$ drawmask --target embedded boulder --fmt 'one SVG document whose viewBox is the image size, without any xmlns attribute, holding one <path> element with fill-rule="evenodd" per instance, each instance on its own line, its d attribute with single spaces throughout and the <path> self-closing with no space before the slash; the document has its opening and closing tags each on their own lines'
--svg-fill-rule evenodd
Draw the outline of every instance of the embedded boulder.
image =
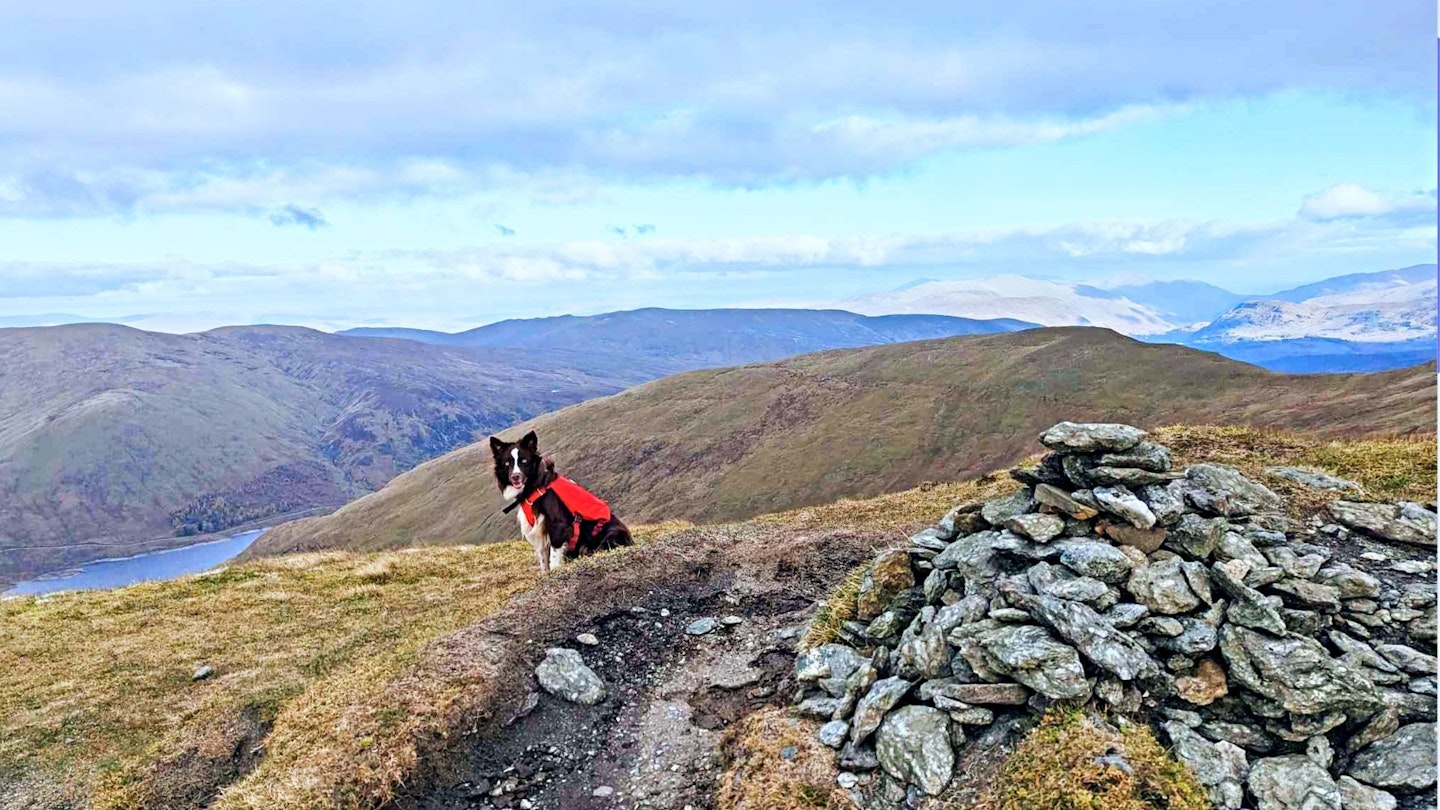
<svg viewBox="0 0 1440 810">
<path fill-rule="evenodd" d="M 584 662 L 580 652 L 564 648 L 551 648 L 546 651 L 546 657 L 536 668 L 536 675 L 540 685 L 546 692 L 569 702 L 587 705 L 595 705 L 605 700 L 607 693 L 603 682 Z"/>
<path fill-rule="evenodd" d="M 1232 467 L 1218 464 L 1203 463 L 1191 465 L 1186 472 L 1184 492 L 1187 498 L 1196 508 L 1209 513 L 1232 518 L 1281 511 L 1284 504 L 1278 495 L 1263 485 L 1248 478 L 1240 471 Z"/>
</svg>

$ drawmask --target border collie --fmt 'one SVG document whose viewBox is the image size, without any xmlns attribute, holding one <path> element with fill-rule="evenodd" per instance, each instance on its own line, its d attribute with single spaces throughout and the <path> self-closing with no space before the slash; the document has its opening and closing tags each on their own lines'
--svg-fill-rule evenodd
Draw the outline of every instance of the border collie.
<svg viewBox="0 0 1440 810">
<path fill-rule="evenodd" d="M 538 436 L 533 430 L 516 442 L 505 442 L 494 436 L 490 437 L 497 484 L 503 497 L 511 504 L 507 509 L 518 507 L 517 516 L 522 536 L 534 547 L 542 575 L 576 557 L 632 544 L 632 539 L 626 525 L 613 514 L 607 504 L 565 477 L 555 473 L 553 462 L 538 452 Z"/>
</svg>

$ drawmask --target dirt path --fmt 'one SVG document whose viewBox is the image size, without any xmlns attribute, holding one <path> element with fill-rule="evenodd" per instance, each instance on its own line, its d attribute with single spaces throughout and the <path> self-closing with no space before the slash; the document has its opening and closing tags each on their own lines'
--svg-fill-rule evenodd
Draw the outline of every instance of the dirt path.
<svg viewBox="0 0 1440 810">
<path fill-rule="evenodd" d="M 434 769 L 426 787 L 397 802 L 402 807 L 429 810 L 671 808 L 711 808 L 721 739 L 728 725 L 764 705 L 787 703 L 793 696 L 792 668 L 794 646 L 816 600 L 873 547 L 893 538 L 833 532 L 797 538 L 793 530 L 749 528 L 738 532 L 697 532 L 697 546 L 679 552 L 688 556 L 712 544 L 726 553 L 709 553 L 701 575 L 661 577 L 642 592 L 625 583 L 636 598 L 566 623 L 557 622 L 527 638 L 526 668 L 489 725 L 462 739 L 445 765 Z M 607 686 L 608 698 L 595 708 L 567 703 L 537 689 L 532 670 L 549 645 L 576 649 Z M 686 634 L 690 623 L 706 617 L 716 620 L 716 629 L 702 635 Z M 601 571 L 588 586 L 606 594 L 608 574 Z M 575 641 L 578 634 L 592 633 L 600 643 L 591 647 Z M 622 568 L 614 576 L 654 576 Z M 725 617 L 738 617 L 740 622 L 726 625 Z"/>
</svg>

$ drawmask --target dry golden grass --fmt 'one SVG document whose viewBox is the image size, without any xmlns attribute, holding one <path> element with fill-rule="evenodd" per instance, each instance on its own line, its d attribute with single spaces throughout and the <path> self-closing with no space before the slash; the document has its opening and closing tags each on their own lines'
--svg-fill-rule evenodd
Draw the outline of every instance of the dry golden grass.
<svg viewBox="0 0 1440 810">
<path fill-rule="evenodd" d="M 1119 732 L 1103 727 L 1077 710 L 1051 710 L 1008 758 L 974 810 L 1195 810 L 1208 810 L 1211 806 L 1202 788 L 1189 771 L 1169 756 L 1145 726 L 1130 725 Z M 1096 761 L 1108 755 L 1121 756 L 1133 771 L 1128 774 L 1119 768 Z M 938 803 L 947 810 L 972 810 L 970 805 L 942 800 Z"/>
<path fill-rule="evenodd" d="M 237 747 L 272 724 L 260 768 L 229 791 L 217 806 L 327 806 L 341 784 L 373 797 L 414 765 L 412 737 L 426 723 L 425 705 L 384 704 L 386 685 L 402 673 L 417 649 L 428 640 L 485 616 L 536 581 L 533 554 L 525 543 L 360 555 L 333 552 L 276 558 L 181 579 L 119 589 L 0 601 L 0 780 L 28 774 L 39 804 L 92 801 L 98 807 L 155 807 L 187 802 L 207 786 L 184 784 L 197 772 L 232 769 Z M 445 683 L 419 703 L 442 703 L 458 685 Z M 214 667 L 213 677 L 193 683 L 190 676 L 201 663 Z M 251 795 L 268 796 L 257 805 Z"/>
<path fill-rule="evenodd" d="M 716 810 L 841 810 L 852 806 L 845 794 L 835 785 L 834 753 L 815 738 L 818 722 L 788 716 L 784 710 L 771 708 L 752 713 L 728 731 L 722 745 L 725 769 L 717 781 Z M 786 758 L 781 752 L 793 747 L 793 756 Z"/>
</svg>

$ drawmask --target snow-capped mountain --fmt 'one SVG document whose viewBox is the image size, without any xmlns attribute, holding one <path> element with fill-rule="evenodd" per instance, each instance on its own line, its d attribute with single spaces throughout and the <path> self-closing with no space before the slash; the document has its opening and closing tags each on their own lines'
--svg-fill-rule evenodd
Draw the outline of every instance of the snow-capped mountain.
<svg viewBox="0 0 1440 810">
<path fill-rule="evenodd" d="M 1339 277 L 1237 305 L 1191 336 L 1189 343 L 1232 343 L 1242 341 L 1273 341 L 1306 338 L 1325 338 L 1356 342 L 1383 343 L 1433 339 L 1436 334 L 1437 283 L 1435 265 L 1422 265 L 1395 271 Z"/>
<path fill-rule="evenodd" d="M 1104 327 L 1128 334 L 1140 335 L 1166 333 L 1186 324 L 1173 323 L 1155 306 L 1138 303 L 1114 290 L 1105 290 L 1081 284 L 1008 275 L 980 279 L 949 281 L 927 281 L 884 292 L 856 296 L 836 303 L 839 308 L 867 315 L 904 314 L 940 314 L 979 319 L 1010 318 L 1048 326 L 1087 325 Z"/>
</svg>

